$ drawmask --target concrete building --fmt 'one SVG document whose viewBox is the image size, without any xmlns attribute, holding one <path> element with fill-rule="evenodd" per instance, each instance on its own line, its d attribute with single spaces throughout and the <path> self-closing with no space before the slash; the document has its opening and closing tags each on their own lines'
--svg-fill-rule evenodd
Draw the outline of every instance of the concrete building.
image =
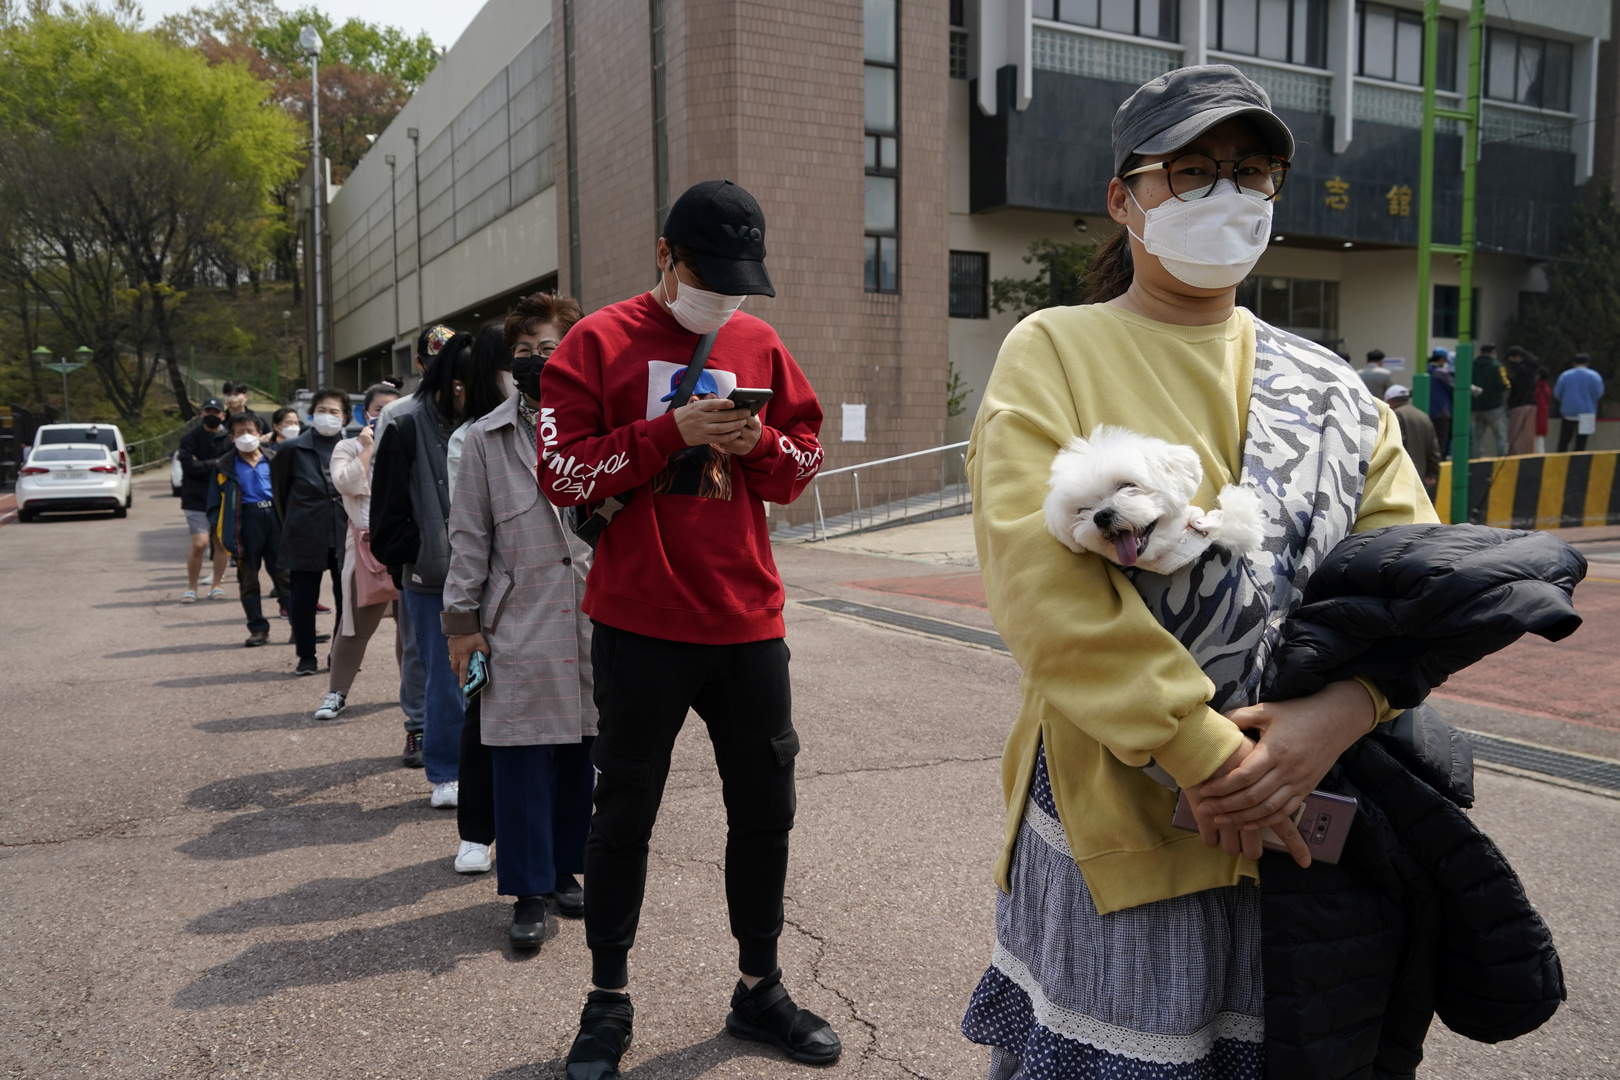
<svg viewBox="0 0 1620 1080">
<path fill-rule="evenodd" d="M 533 288 L 558 288 L 594 310 L 652 285 L 656 231 L 673 195 L 702 178 L 730 177 L 754 192 L 768 216 L 768 264 L 779 296 L 749 298 L 746 309 L 774 324 L 823 397 L 828 469 L 962 439 L 1013 313 L 992 310 L 992 282 L 1041 273 L 1023 260 L 1034 240 L 1101 241 L 1115 228 L 1105 213 L 1111 115 L 1138 84 L 1181 63 L 1232 62 L 1266 87 L 1300 141 L 1269 249 L 1239 297 L 1266 318 L 1357 357 L 1375 346 L 1398 358 L 1413 351 L 1422 23 L 1419 0 L 837 0 L 802 6 L 743 0 L 554 0 L 548 5 L 490 0 L 329 204 L 332 334 L 339 383 L 359 387 L 385 369 L 407 371 L 410 341 L 423 320 L 475 327 Z M 1610 4 L 1569 0 L 1515 8 L 1489 0 L 1476 269 L 1478 334 L 1497 338 L 1525 294 L 1545 287 L 1536 265 L 1552 254 L 1588 179 L 1615 157 L 1613 108 L 1599 108 L 1600 56 L 1609 56 Z M 1438 136 L 1438 242 L 1456 241 L 1462 138 L 1450 129 Z M 1465 6 L 1443 4 L 1441 101 L 1460 104 L 1467 45 Z M 1456 343 L 1456 258 L 1436 256 L 1432 344 Z M 946 422 L 947 361 L 969 390 L 963 414 Z"/>
</svg>

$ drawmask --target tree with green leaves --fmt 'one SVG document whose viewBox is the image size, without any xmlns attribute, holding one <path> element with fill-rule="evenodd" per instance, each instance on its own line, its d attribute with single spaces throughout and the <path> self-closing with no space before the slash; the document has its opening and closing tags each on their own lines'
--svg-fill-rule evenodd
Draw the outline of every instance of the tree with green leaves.
<svg viewBox="0 0 1620 1080">
<path fill-rule="evenodd" d="M 1031 276 L 1020 278 L 1008 277 L 993 279 L 991 283 L 991 306 L 999 314 L 1011 309 L 1021 319 L 1036 310 L 1048 307 L 1074 305 L 1084 302 L 1086 294 L 1084 278 L 1098 245 L 1084 242 L 1063 242 L 1043 238 L 1032 242 L 1023 258 L 1024 263 L 1039 266 L 1041 271 Z"/>
<path fill-rule="evenodd" d="M 1536 353 L 1552 378 L 1568 367 L 1574 354 L 1584 352 L 1592 357 L 1592 367 L 1603 376 L 1611 396 L 1620 396 L 1615 377 L 1620 370 L 1620 212 L 1613 189 L 1606 184 L 1589 203 L 1578 207 L 1558 253 L 1544 265 L 1549 290 L 1543 294 L 1524 294 L 1527 302 L 1508 326 L 1507 344 L 1519 344 Z"/>
<path fill-rule="evenodd" d="M 176 322 L 187 291 L 204 265 L 240 265 L 263 261 L 275 212 L 269 194 L 296 175 L 300 134 L 285 112 L 267 107 L 266 86 L 238 63 L 216 63 L 96 9 L 51 12 L 38 4 L 27 18 L 0 22 L 0 278 L 54 316 L 64 334 L 93 349 L 92 363 L 107 394 L 126 420 L 138 421 L 159 363 L 165 365 L 183 419 L 193 413 L 176 349 Z"/>
</svg>

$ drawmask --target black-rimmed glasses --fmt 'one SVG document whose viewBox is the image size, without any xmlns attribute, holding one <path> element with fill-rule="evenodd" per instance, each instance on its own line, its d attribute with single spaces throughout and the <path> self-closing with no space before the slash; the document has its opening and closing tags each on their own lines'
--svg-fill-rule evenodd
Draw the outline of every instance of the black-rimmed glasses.
<svg viewBox="0 0 1620 1080">
<path fill-rule="evenodd" d="M 1230 171 L 1224 174 L 1243 190 L 1261 195 L 1268 201 L 1273 200 L 1280 194 L 1290 165 L 1289 161 L 1267 154 L 1257 154 L 1238 159 L 1217 159 L 1203 154 L 1193 153 L 1129 170 L 1121 175 L 1121 179 L 1160 170 L 1166 173 L 1172 195 L 1180 201 L 1191 201 L 1209 195 L 1223 176 L 1223 166 L 1230 166 Z"/>
</svg>

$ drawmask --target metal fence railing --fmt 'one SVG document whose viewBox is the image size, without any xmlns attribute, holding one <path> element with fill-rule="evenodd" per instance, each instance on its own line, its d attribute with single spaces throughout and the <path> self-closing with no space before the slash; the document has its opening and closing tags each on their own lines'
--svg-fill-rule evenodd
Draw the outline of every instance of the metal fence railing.
<svg viewBox="0 0 1620 1080">
<path fill-rule="evenodd" d="M 141 472 L 154 467 L 167 464 L 184 435 L 195 427 L 198 421 L 194 420 L 189 423 L 158 436 L 140 440 L 126 444 L 131 473 Z"/>
<path fill-rule="evenodd" d="M 965 453 L 968 442 L 961 442 L 824 471 L 812 481 L 815 515 L 808 540 L 824 540 L 834 533 L 846 535 L 965 509 L 972 502 L 965 475 Z M 848 489 L 839 492 L 839 504 L 851 508 L 828 518 L 823 488 L 843 488 L 847 479 Z M 927 459 L 938 457 L 937 465 Z"/>
</svg>

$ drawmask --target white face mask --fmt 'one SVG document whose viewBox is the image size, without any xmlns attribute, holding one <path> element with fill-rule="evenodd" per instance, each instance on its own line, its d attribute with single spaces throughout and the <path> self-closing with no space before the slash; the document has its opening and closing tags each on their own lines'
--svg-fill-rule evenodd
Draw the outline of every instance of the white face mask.
<svg viewBox="0 0 1620 1080">
<path fill-rule="evenodd" d="M 701 289 L 689 284 L 678 284 L 675 298 L 669 298 L 667 292 L 663 293 L 673 315 L 682 326 L 690 332 L 699 335 L 717 332 L 742 305 L 745 297 L 724 295 Z M 668 270 L 673 273 L 675 265 L 673 259 Z M 664 289 L 664 280 L 661 276 L 660 289 Z"/>
<path fill-rule="evenodd" d="M 501 371 L 498 380 L 503 392 L 503 396 L 508 399 L 516 395 L 517 388 L 512 371 Z"/>
<path fill-rule="evenodd" d="M 311 423 L 316 432 L 320 435 L 330 437 L 338 434 L 343 429 L 343 422 L 341 418 L 325 413 L 315 413 L 311 419 Z"/>
<path fill-rule="evenodd" d="M 1228 180 L 1220 180 L 1215 191 L 1202 198 L 1184 202 L 1172 198 L 1150 210 L 1144 210 L 1143 234 L 1137 237 L 1148 253 L 1158 258 L 1168 272 L 1182 282 L 1198 288 L 1221 289 L 1236 286 L 1249 274 L 1270 241 L 1273 203 L 1255 194 L 1244 192 Z"/>
<path fill-rule="evenodd" d="M 239 451 L 244 454 L 251 454 L 259 449 L 260 441 L 258 434 L 244 433 L 235 438 L 234 444 Z"/>
<path fill-rule="evenodd" d="M 281 436 L 285 439 L 289 439 L 296 438 L 300 433 L 300 429 L 298 425 L 294 424 L 288 424 L 279 429 Z"/>
</svg>

